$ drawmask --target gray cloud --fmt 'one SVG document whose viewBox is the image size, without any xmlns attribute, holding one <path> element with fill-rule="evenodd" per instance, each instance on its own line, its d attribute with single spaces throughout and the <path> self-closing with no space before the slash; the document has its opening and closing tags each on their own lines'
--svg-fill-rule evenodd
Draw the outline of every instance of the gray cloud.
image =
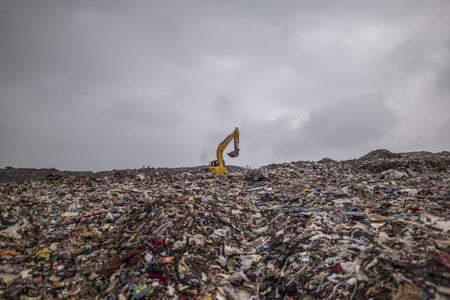
<svg viewBox="0 0 450 300">
<path fill-rule="evenodd" d="M 390 130 L 394 127 L 397 121 L 398 117 L 394 111 L 387 107 L 385 97 L 378 95 L 360 95 L 360 96 L 331 103 L 312 111 L 310 120 L 302 130 L 305 138 L 313 141 L 320 147 L 331 149 L 340 148 L 344 148 L 348 150 L 366 146 L 372 142 L 381 139 Z"/>
<path fill-rule="evenodd" d="M 449 150 L 450 142 L 445 133 L 450 131 L 448 91 L 450 63 L 449 43 L 450 29 L 446 20 L 450 5 L 449 1 L 312 1 L 257 1 L 211 1 L 200 3 L 181 1 L 132 1 L 1 1 L 0 10 L 0 165 L 70 168 L 75 169 L 103 169 L 137 167 L 144 165 L 165 166 L 196 165 L 214 159 L 216 145 L 238 125 L 241 130 L 241 155 L 229 163 L 254 166 L 290 160 L 355 157 L 378 147 L 399 151 L 420 150 Z"/>
</svg>

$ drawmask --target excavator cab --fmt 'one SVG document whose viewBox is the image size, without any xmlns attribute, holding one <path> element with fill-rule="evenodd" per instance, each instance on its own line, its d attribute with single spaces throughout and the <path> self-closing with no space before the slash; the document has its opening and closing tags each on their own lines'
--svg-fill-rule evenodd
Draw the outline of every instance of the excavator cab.
<svg viewBox="0 0 450 300">
<path fill-rule="evenodd" d="M 229 156 L 233 158 L 238 156 L 239 154 L 239 131 L 237 127 L 236 127 L 234 131 L 229 135 L 226 137 L 224 141 L 220 143 L 218 147 L 216 152 L 217 156 L 217 160 L 212 161 L 208 167 L 210 171 L 214 172 L 215 173 L 225 173 L 227 172 L 227 168 L 225 166 L 225 162 L 223 159 L 223 153 L 225 149 L 231 141 L 232 140 L 234 140 L 234 150 L 226 154 Z"/>
</svg>

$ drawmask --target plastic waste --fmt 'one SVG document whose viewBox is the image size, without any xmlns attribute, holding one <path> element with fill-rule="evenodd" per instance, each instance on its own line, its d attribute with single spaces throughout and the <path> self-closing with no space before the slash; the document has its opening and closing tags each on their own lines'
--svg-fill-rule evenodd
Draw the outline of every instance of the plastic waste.
<svg viewBox="0 0 450 300">
<path fill-rule="evenodd" d="M 449 242 L 450 218 L 447 207 L 450 193 L 448 184 L 450 153 L 431 154 L 417 153 L 402 155 L 379 150 L 355 160 L 340 162 L 328 159 L 317 162 L 295 162 L 265 166 L 253 172 L 238 168 L 221 177 L 191 169 L 147 169 L 119 171 L 93 176 L 50 177 L 19 183 L 0 183 L 0 259 L 0 299 L 254 299 L 396 299 L 444 299 L 450 296 L 448 285 L 450 266 Z"/>
</svg>

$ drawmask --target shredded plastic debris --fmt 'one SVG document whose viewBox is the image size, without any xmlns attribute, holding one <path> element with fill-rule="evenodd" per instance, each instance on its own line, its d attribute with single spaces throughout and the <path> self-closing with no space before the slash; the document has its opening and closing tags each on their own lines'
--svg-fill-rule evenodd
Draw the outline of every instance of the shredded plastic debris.
<svg viewBox="0 0 450 300">
<path fill-rule="evenodd" d="M 78 176 L 48 176 L 40 180 L 0 183 L 1 226 L 0 231 L 0 298 L 5 299 L 325 299 L 444 299 L 450 297 L 449 188 L 450 152 L 394 154 L 386 150 L 377 150 L 357 160 L 341 161 L 326 159 L 316 162 L 297 162 L 267 166 L 254 170 L 231 168 L 229 173 L 221 175 L 186 169 L 175 172 L 159 172 L 154 169 L 127 170 L 95 176 L 89 173 Z"/>
</svg>

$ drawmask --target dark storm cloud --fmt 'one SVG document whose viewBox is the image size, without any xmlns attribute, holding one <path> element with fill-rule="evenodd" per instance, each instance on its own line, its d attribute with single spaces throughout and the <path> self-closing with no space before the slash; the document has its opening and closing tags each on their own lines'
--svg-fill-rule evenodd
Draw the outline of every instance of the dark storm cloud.
<svg viewBox="0 0 450 300">
<path fill-rule="evenodd" d="M 438 151 L 450 148 L 450 141 L 441 135 L 450 130 L 448 92 L 450 68 L 449 41 L 450 29 L 446 20 L 450 7 L 449 1 L 207 1 L 201 2 L 173 1 L 1 1 L 0 9 L 0 164 L 22 166 L 27 162 L 30 166 L 84 169 L 128 168 L 145 165 L 166 166 L 194 165 L 214 159 L 216 145 L 238 125 L 241 130 L 242 155 L 232 163 L 254 166 L 291 160 L 353 157 L 381 146 L 395 151 L 424 150 Z"/>
<path fill-rule="evenodd" d="M 295 126 L 295 116 L 288 114 L 282 116 L 271 122 L 264 124 L 257 124 L 253 126 L 262 130 L 258 133 L 252 132 L 253 136 L 264 136 L 264 139 L 252 140 L 249 144 L 255 147 L 249 147 L 251 152 L 260 152 L 264 149 L 271 149 L 265 153 L 265 160 L 280 162 L 287 160 L 294 161 L 301 157 L 312 159 L 317 159 L 325 157 L 334 157 L 342 159 L 358 156 L 365 151 L 375 148 L 382 148 L 390 143 L 384 140 L 388 132 L 395 128 L 399 121 L 397 113 L 386 105 L 386 99 L 384 95 L 365 94 L 343 99 L 324 105 L 312 110 L 308 120 L 299 125 Z"/>
<path fill-rule="evenodd" d="M 106 108 L 105 112 L 115 118 L 116 122 L 127 124 L 135 123 L 139 123 L 149 127 L 173 123 L 181 119 L 183 116 L 180 103 L 176 103 L 170 99 L 160 98 L 140 97 L 132 98 L 119 99 L 111 103 L 109 107 Z"/>
<path fill-rule="evenodd" d="M 360 95 L 360 96 L 331 103 L 312 111 L 309 122 L 302 127 L 303 137 L 317 145 L 326 149 L 340 149 L 345 148 L 348 150 L 359 148 L 381 139 L 383 135 L 394 127 L 398 118 L 395 112 L 386 106 L 386 101 L 384 97 L 379 95 Z"/>
<path fill-rule="evenodd" d="M 445 55 L 445 59 L 442 64 L 438 70 L 435 83 L 436 85 L 435 87 L 438 93 L 440 93 L 443 97 L 447 99 L 446 103 L 450 103 L 450 101 L 448 101 L 448 96 L 450 93 L 450 83 L 449 85 L 450 79 L 450 37 L 447 42 L 447 46 L 446 50 L 443 51 Z"/>
</svg>

